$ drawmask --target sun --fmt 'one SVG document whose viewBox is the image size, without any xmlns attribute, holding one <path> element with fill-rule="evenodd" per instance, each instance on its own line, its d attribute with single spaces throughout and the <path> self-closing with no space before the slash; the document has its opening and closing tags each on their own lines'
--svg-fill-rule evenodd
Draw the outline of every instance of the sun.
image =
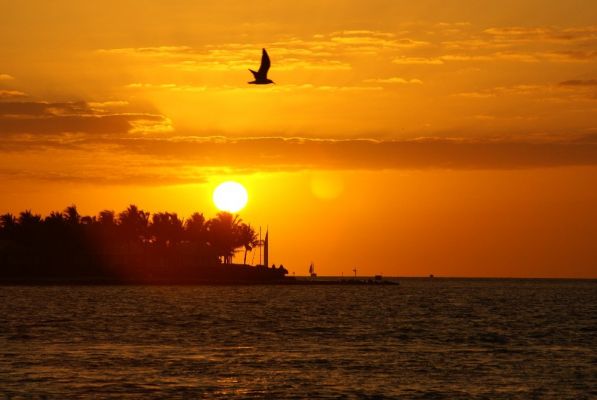
<svg viewBox="0 0 597 400">
<path fill-rule="evenodd" d="M 228 181 L 220 184 L 213 192 L 213 199 L 214 203 L 219 210 L 234 213 L 244 208 L 248 200 L 248 194 L 245 188 L 239 183 L 232 181 Z"/>
</svg>

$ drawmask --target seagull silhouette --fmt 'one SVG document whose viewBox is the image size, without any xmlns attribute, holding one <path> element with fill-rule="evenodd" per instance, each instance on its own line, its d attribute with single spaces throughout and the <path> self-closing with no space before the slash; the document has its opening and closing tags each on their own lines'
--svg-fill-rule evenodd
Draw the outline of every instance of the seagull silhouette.
<svg viewBox="0 0 597 400">
<path fill-rule="evenodd" d="M 261 64 L 258 72 L 251 69 L 248 70 L 254 75 L 254 81 L 248 82 L 250 84 L 267 84 L 274 83 L 273 81 L 267 78 L 267 74 L 270 67 L 270 59 L 267 52 L 265 48 L 262 49 L 262 55 Z"/>
</svg>

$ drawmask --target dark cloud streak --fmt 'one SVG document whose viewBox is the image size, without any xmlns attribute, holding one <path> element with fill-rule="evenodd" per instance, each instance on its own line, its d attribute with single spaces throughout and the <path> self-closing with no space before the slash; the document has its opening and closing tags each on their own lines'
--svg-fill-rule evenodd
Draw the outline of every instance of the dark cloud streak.
<svg viewBox="0 0 597 400">
<path fill-rule="evenodd" d="M 167 119 L 161 115 L 138 113 L 106 113 L 93 108 L 84 102 L 69 102 L 59 103 L 37 102 L 0 102 L 0 134 L 26 134 L 55 135 L 63 133 L 106 134 L 125 134 L 135 129 L 136 125 L 167 125 Z"/>
<path fill-rule="evenodd" d="M 559 85 L 564 86 L 586 87 L 596 87 L 597 85 L 597 79 L 591 79 L 587 80 L 570 80 L 564 81 L 559 83 Z"/>
<path fill-rule="evenodd" d="M 122 151 L 179 161 L 183 164 L 205 166 L 226 166 L 236 168 L 261 170 L 265 169 L 290 170 L 309 168 L 336 169 L 427 169 L 431 168 L 450 169 L 511 169 L 597 165 L 597 144 L 580 141 L 572 142 L 553 142 L 539 143 L 479 141 L 473 142 L 449 140 L 374 141 L 370 140 L 330 140 L 269 138 L 255 138 L 236 140 L 202 140 L 196 141 L 182 140 L 124 139 L 118 142 Z"/>
<path fill-rule="evenodd" d="M 230 173 L 245 174 L 264 172 L 294 172 L 306 170 L 361 170 L 365 171 L 398 170 L 506 170 L 582 166 L 597 167 L 597 142 L 592 134 L 567 142 L 526 143 L 522 142 L 445 140 L 437 139 L 390 141 L 379 141 L 363 139 L 342 140 L 293 138 L 248 138 L 238 139 L 216 138 L 129 138 L 86 135 L 81 135 L 67 140 L 53 139 L 36 140 L 28 139 L 0 144 L 0 154 L 7 154 L 7 159 L 24 161 L 0 163 L 0 177 L 27 182 L 31 181 L 85 183 L 95 185 L 140 185 L 145 186 L 182 184 L 204 182 L 209 175 Z M 49 162 L 49 168 L 26 164 L 33 157 Z"/>
</svg>

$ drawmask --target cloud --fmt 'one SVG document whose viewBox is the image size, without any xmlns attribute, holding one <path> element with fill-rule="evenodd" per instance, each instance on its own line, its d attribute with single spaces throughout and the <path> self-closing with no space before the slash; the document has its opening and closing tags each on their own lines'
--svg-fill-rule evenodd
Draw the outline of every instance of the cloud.
<svg viewBox="0 0 597 400">
<path fill-rule="evenodd" d="M 396 64 L 413 65 L 441 65 L 445 62 L 440 58 L 434 57 L 430 58 L 424 57 L 410 57 L 402 56 L 392 60 L 392 62 Z"/>
<path fill-rule="evenodd" d="M 393 38 L 397 36 L 393 33 L 385 32 L 373 30 L 361 29 L 363 30 L 346 30 L 333 32 L 331 35 L 334 36 L 359 36 L 368 37 Z M 319 38 L 325 38 L 327 35 L 318 35 Z"/>
<path fill-rule="evenodd" d="M 10 134 L 32 134 L 53 135 L 67 133 L 105 134 L 120 134 L 140 132 L 146 132 L 167 131 L 171 130 L 170 121 L 162 115 L 145 113 L 112 113 L 94 108 L 84 102 L 32 102 L 0 102 L 0 132 L 5 135 Z"/>
<path fill-rule="evenodd" d="M 83 114 L 90 111 L 85 102 L 36 102 L 32 101 L 30 102 L 0 102 L 0 116 L 21 117 L 40 117 L 53 115 L 54 116 Z"/>
<path fill-rule="evenodd" d="M 118 48 L 102 49 L 98 49 L 97 52 L 101 54 L 135 55 L 154 56 L 168 57 L 182 53 L 188 53 L 192 51 L 192 48 L 187 46 L 149 46 L 147 47 L 138 47 Z"/>
<path fill-rule="evenodd" d="M 132 168 L 128 167 L 112 168 L 88 168 L 79 166 L 76 170 L 71 169 L 51 170 L 32 170 L 9 168 L 0 168 L 0 178 L 22 181 L 60 182 L 95 185 L 125 185 L 148 186 L 162 186 L 195 183 L 202 183 L 206 181 L 205 171 L 199 171 L 195 169 L 167 168 Z"/>
<path fill-rule="evenodd" d="M 493 91 L 489 90 L 487 91 L 483 91 L 463 92 L 454 94 L 454 96 L 466 98 L 477 99 L 483 99 L 496 97 L 496 93 Z"/>
<path fill-rule="evenodd" d="M 410 48 L 425 47 L 431 44 L 429 42 L 421 40 L 415 40 L 408 38 L 396 38 L 394 34 L 390 33 L 362 30 L 364 31 L 345 31 L 332 33 L 330 39 L 333 42 L 351 46 L 373 46 L 378 49 L 389 48 L 399 49 L 402 48 Z"/>
<path fill-rule="evenodd" d="M 494 55 L 482 55 L 460 54 L 453 54 L 451 55 L 444 55 L 437 58 L 443 62 L 446 61 L 450 62 L 451 61 L 457 61 L 455 62 L 464 61 L 491 61 L 495 59 Z"/>
<path fill-rule="evenodd" d="M 434 42 L 439 50 L 443 50 L 444 54 L 433 58 L 439 65 L 441 61 L 469 61 L 473 62 L 494 61 L 505 61 L 531 63 L 536 63 L 545 61 L 557 63 L 564 62 L 590 62 L 597 59 L 597 53 L 593 50 L 597 44 L 597 26 L 561 27 L 547 27 L 537 26 L 533 27 L 509 26 L 504 27 L 493 27 L 478 31 L 468 27 L 466 32 L 452 32 L 446 40 L 442 38 L 442 32 L 432 32 L 439 35 L 438 40 Z"/>
<path fill-rule="evenodd" d="M 414 49 L 426 47 L 431 44 L 425 40 L 399 36 L 393 33 L 373 30 L 346 30 L 303 37 L 280 37 L 268 43 L 226 43 L 198 47 L 180 46 L 157 46 L 104 49 L 97 50 L 98 54 L 139 59 L 160 60 L 164 66 L 185 71 L 199 71 L 203 70 L 220 71 L 243 70 L 258 63 L 260 55 L 259 48 L 266 46 L 276 70 L 295 70 L 299 69 L 316 70 L 351 70 L 350 60 L 356 56 L 377 55 L 381 52 L 393 52 L 403 49 Z"/>
<path fill-rule="evenodd" d="M 132 68 L 143 68 L 147 65 L 166 70 L 161 75 L 183 72 L 202 74 L 208 72 L 222 74 L 258 67 L 261 47 L 266 47 L 272 60 L 273 71 L 316 71 L 329 72 L 352 71 L 356 74 L 369 68 L 366 64 L 374 57 L 380 68 L 388 73 L 390 65 L 441 66 L 447 70 L 461 63 L 477 64 L 498 62 L 509 63 L 541 64 L 545 62 L 556 63 L 590 63 L 597 60 L 597 53 L 593 50 L 597 44 L 597 26 L 557 27 L 545 27 L 497 26 L 483 29 L 466 22 L 451 23 L 399 25 L 406 29 L 391 31 L 364 29 L 341 30 L 300 36 L 272 35 L 270 42 L 258 43 L 237 40 L 218 44 L 193 46 L 181 45 L 129 47 L 97 50 L 97 54 L 107 57 L 118 57 Z M 219 74 L 215 80 L 206 79 L 198 86 L 178 82 L 174 87 L 159 86 L 173 83 L 132 83 L 138 89 L 189 92 L 206 90 L 204 82 L 222 82 L 223 76 Z M 379 82 L 386 84 L 403 82 Z"/>
<path fill-rule="evenodd" d="M 100 54 L 144 60 L 145 59 L 161 62 L 163 66 L 183 71 L 220 71 L 243 70 L 251 66 L 258 67 L 261 44 L 228 43 L 215 46 L 211 45 L 195 48 L 184 46 L 173 46 L 103 49 L 96 51 Z M 348 63 L 335 59 L 329 59 L 332 54 L 331 50 L 338 46 L 328 39 L 324 41 L 318 40 L 308 41 L 297 39 L 289 39 L 270 43 L 266 46 L 272 60 L 278 70 L 310 69 L 315 70 L 346 70 L 351 68 Z"/>
<path fill-rule="evenodd" d="M 540 53 L 539 56 L 549 61 L 556 62 L 592 62 L 597 60 L 597 50 L 569 50 L 567 51 L 557 51 Z"/>
<path fill-rule="evenodd" d="M 245 86 L 232 86 L 228 85 L 216 86 L 209 88 L 205 86 L 182 85 L 171 83 L 158 84 L 146 83 L 133 83 L 125 86 L 129 89 L 147 89 L 155 91 L 193 92 L 206 92 L 208 89 L 213 92 L 217 91 L 226 92 L 248 92 L 255 93 L 253 89 L 249 85 Z M 384 89 L 379 86 L 362 86 L 354 85 L 350 86 L 346 85 L 324 85 L 302 84 L 286 84 L 282 85 L 274 85 L 260 89 L 260 93 L 278 93 L 282 92 L 286 93 L 290 92 L 295 93 L 298 91 L 322 91 L 326 92 L 367 91 L 378 91 Z"/>
<path fill-rule="evenodd" d="M 499 43 L 492 40 L 486 38 L 476 37 L 470 37 L 470 36 L 463 39 L 456 39 L 444 41 L 440 42 L 441 47 L 448 50 L 468 51 L 469 52 L 477 51 L 480 49 L 502 49 L 510 47 L 510 45 L 499 42 Z"/>
<path fill-rule="evenodd" d="M 549 37 L 548 36 L 551 31 L 550 29 L 541 27 L 525 27 L 515 26 L 513 27 L 494 27 L 486 29 L 483 32 L 496 38 L 516 40 L 526 40 Z"/>
<path fill-rule="evenodd" d="M 411 65 L 443 65 L 450 62 L 488 62 L 503 61 L 527 63 L 537 63 L 542 61 L 555 62 L 590 62 L 597 59 L 597 51 L 563 51 L 541 52 L 530 51 L 528 52 L 508 52 L 500 51 L 486 54 L 447 54 L 435 57 L 407 57 L 403 56 L 393 59 L 392 62 L 396 64 Z"/>
<path fill-rule="evenodd" d="M 309 168 L 326 169 L 418 169 L 437 168 L 460 169 L 508 169 L 590 165 L 597 165 L 597 145 L 567 141 L 551 141 L 525 142 L 502 140 L 454 140 L 429 138 L 416 140 L 320 139 L 292 138 L 248 138 L 240 139 L 218 138 L 187 138 L 166 139 L 134 138 L 120 140 L 117 145 L 123 151 L 159 158 L 174 159 L 187 165 L 237 168 L 247 170 L 292 170 Z"/>
<path fill-rule="evenodd" d="M 597 79 L 591 79 L 587 80 L 569 80 L 558 83 L 562 86 L 583 87 L 596 87 L 597 85 Z"/>
<path fill-rule="evenodd" d="M 33 137 L 0 142 L 0 176 L 7 179 L 49 181 L 112 185 L 169 185 L 204 182 L 210 175 L 226 173 L 291 172 L 307 170 L 410 170 L 431 169 L 476 170 L 543 168 L 573 166 L 597 166 L 597 144 L 594 134 L 567 139 L 538 138 L 534 143 L 502 139 L 483 139 L 477 140 L 425 138 L 406 140 L 338 139 L 263 137 L 240 138 L 212 137 L 138 137 L 83 135 L 64 138 L 37 139 Z"/>
<path fill-rule="evenodd" d="M 3 81 L 14 80 L 14 77 L 8 74 L 6 74 L 0 73 L 0 81 Z"/>
<path fill-rule="evenodd" d="M 20 98 L 27 97 L 27 95 L 23 92 L 16 90 L 6 90 L 0 89 L 0 99 L 13 98 Z"/>
<path fill-rule="evenodd" d="M 407 79 L 399 77 L 390 77 L 388 78 L 378 78 L 366 79 L 365 82 L 376 83 L 399 84 L 422 84 L 423 82 L 419 79 L 411 78 L 413 79 Z"/>
<path fill-rule="evenodd" d="M 550 100 L 559 102 L 570 101 L 576 102 L 580 100 L 593 100 L 596 98 L 591 89 L 597 85 L 597 81 L 593 80 L 568 80 L 555 85 L 551 84 L 538 85 L 520 84 L 522 85 L 501 86 L 475 91 L 455 93 L 453 96 L 474 99 L 485 99 L 508 96 L 525 96 L 538 101 Z"/>
<path fill-rule="evenodd" d="M 105 109 L 114 108 L 119 108 L 129 106 L 130 103 L 128 101 L 116 100 L 107 100 L 109 101 L 95 102 L 89 102 L 87 103 L 91 108 L 96 109 L 101 111 L 105 111 Z"/>
<path fill-rule="evenodd" d="M 529 27 L 513 26 L 511 27 L 494 27 L 483 30 L 483 33 L 490 35 L 496 40 L 503 41 L 531 41 L 535 42 L 540 41 L 559 42 L 582 41 L 591 41 L 597 39 L 597 26 L 591 26 L 564 28 L 546 27 Z"/>
<path fill-rule="evenodd" d="M 459 34 L 465 31 L 470 31 L 471 23 L 469 22 L 440 22 L 432 25 L 431 27 L 427 27 L 428 32 L 437 34 L 442 35 L 454 35 Z"/>
<path fill-rule="evenodd" d="M 154 83 L 133 83 L 126 85 L 126 88 L 133 89 L 156 90 L 164 90 L 178 92 L 203 92 L 207 90 L 207 86 L 184 85 L 172 83 L 152 84 Z"/>
</svg>

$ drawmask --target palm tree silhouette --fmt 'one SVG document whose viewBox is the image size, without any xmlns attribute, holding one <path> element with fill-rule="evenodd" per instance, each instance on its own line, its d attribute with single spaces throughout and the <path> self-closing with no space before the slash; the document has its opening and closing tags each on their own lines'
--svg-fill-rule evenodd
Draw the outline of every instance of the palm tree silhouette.
<svg viewBox="0 0 597 400">
<path fill-rule="evenodd" d="M 247 252 L 252 250 L 252 249 L 260 244 L 260 241 L 257 234 L 253 228 L 247 224 L 243 223 L 238 226 L 238 239 L 241 244 L 245 250 L 244 254 L 243 263 L 246 265 Z"/>
<path fill-rule="evenodd" d="M 99 212 L 98 217 L 98 222 L 103 225 L 115 225 L 116 221 L 115 212 L 111 210 L 104 210 Z"/>
<path fill-rule="evenodd" d="M 63 213 L 59 211 L 52 211 L 50 215 L 45 218 L 43 222 L 45 230 L 48 236 L 47 240 L 51 246 L 56 246 L 58 242 L 62 241 L 65 236 L 67 236 L 69 227 L 67 223 L 66 219 Z"/>
<path fill-rule="evenodd" d="M 195 212 L 187 219 L 184 224 L 185 236 L 187 240 L 194 244 L 198 244 L 205 243 L 207 238 L 207 227 L 205 217 L 200 213 Z"/>
<path fill-rule="evenodd" d="M 169 247 L 179 243 L 182 239 L 184 234 L 183 223 L 178 217 L 176 213 L 171 213 L 166 212 L 162 213 L 157 213 L 152 216 L 152 223 L 150 229 L 152 235 L 158 245 L 165 247 Z"/>
<path fill-rule="evenodd" d="M 31 227 L 35 226 L 40 225 L 41 221 L 41 215 L 35 214 L 32 213 L 31 210 L 25 210 L 19 214 L 18 221 L 19 225 L 23 227 Z"/>
<path fill-rule="evenodd" d="M 70 224 L 72 225 L 76 225 L 80 224 L 81 216 L 78 211 L 76 205 L 67 206 L 64 212 L 66 221 Z"/>
<path fill-rule="evenodd" d="M 130 205 L 127 209 L 119 214 L 118 222 L 125 240 L 129 242 L 136 242 L 147 237 L 147 230 L 150 213 L 141 210 L 135 205 Z"/>
<path fill-rule="evenodd" d="M 12 276 L 21 279 L 90 279 L 134 279 L 139 274 L 144 277 L 158 276 L 166 279 L 195 276 L 197 269 L 214 268 L 218 263 L 231 264 L 235 252 L 244 247 L 244 262 L 246 266 L 248 252 L 261 243 L 252 227 L 241 220 L 239 216 L 222 211 L 208 221 L 201 213 L 194 213 L 183 222 L 176 213 L 163 212 L 154 214 L 150 220 L 150 213 L 131 205 L 125 210 L 118 214 L 110 210 L 103 210 L 96 216 L 82 216 L 74 204 L 62 211 L 55 211 L 43 218 L 27 209 L 16 217 L 8 212 L 0 217 L 0 276 Z M 215 274 L 229 273 L 228 267 Z"/>
<path fill-rule="evenodd" d="M 50 225 L 64 225 L 66 221 L 63 213 L 59 211 L 52 211 L 49 216 L 48 216 L 44 219 L 44 223 Z"/>
<path fill-rule="evenodd" d="M 41 220 L 42 222 L 41 215 L 31 213 L 31 210 L 25 210 L 19 214 L 18 220 L 18 227 L 17 232 L 19 233 L 20 239 L 23 243 L 35 244 L 40 242 L 41 230 L 42 227 Z"/>
<path fill-rule="evenodd" d="M 9 213 L 4 213 L 6 214 L 0 215 L 0 238 L 9 239 L 13 237 L 17 227 L 17 219 L 13 214 Z"/>
<path fill-rule="evenodd" d="M 98 213 L 98 215 L 90 229 L 93 233 L 93 239 L 95 243 L 95 246 L 100 247 L 102 252 L 111 254 L 115 253 L 121 245 L 122 237 L 119 233 L 119 226 L 118 226 L 115 212 L 111 210 L 103 210 Z"/>
<path fill-rule="evenodd" d="M 224 264 L 230 264 L 236 248 L 240 246 L 237 235 L 238 228 L 240 221 L 238 215 L 233 215 L 227 212 L 221 212 L 207 222 L 207 227 L 209 235 L 209 243 L 216 252 L 218 256 L 223 258 Z"/>
<path fill-rule="evenodd" d="M 3 229 L 11 229 L 15 227 L 17 223 L 17 219 L 16 218 L 13 214 L 9 213 L 4 213 L 6 214 L 0 215 L 0 227 Z"/>
</svg>

